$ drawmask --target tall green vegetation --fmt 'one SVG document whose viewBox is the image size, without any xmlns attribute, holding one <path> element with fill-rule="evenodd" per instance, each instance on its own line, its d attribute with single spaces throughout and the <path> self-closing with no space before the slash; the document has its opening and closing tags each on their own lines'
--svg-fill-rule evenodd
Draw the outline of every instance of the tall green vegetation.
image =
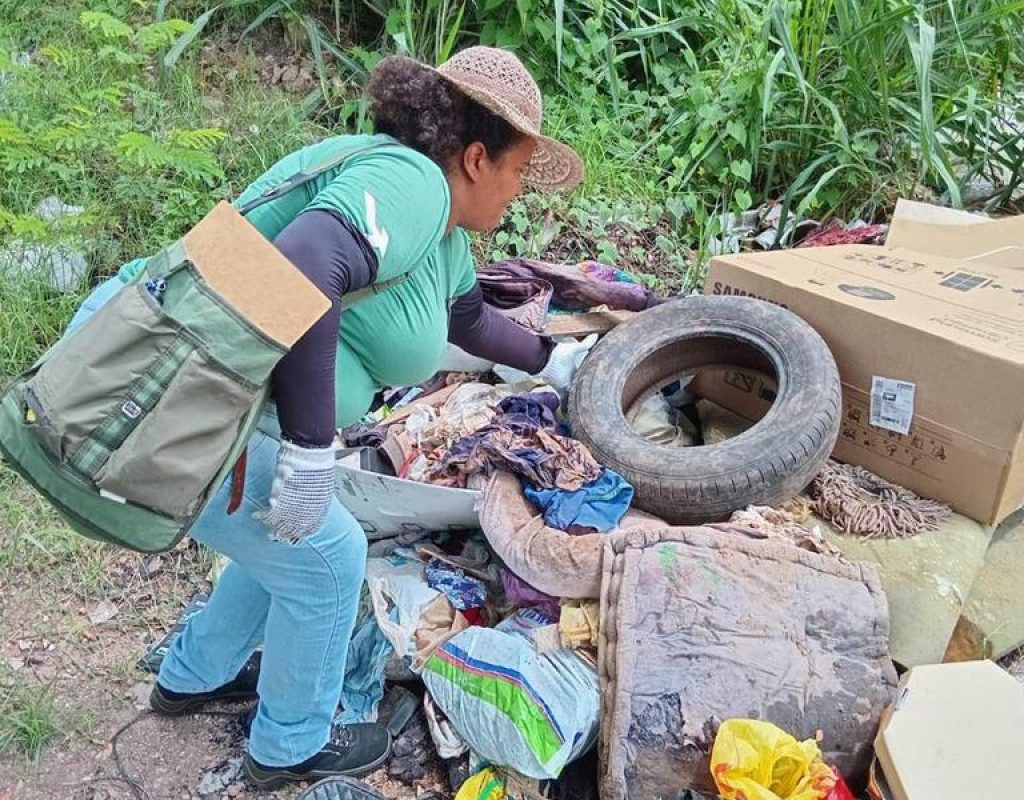
<svg viewBox="0 0 1024 800">
<path fill-rule="evenodd" d="M 95 276 L 180 234 L 219 198 L 231 196 L 282 154 L 319 135 L 367 126 L 360 88 L 369 70 L 387 53 L 401 52 L 435 63 L 469 43 L 515 48 L 544 86 L 546 126 L 581 151 L 589 167 L 583 187 L 569 199 L 528 196 L 515 204 L 503 229 L 479 244 L 484 259 L 519 253 L 566 258 L 594 256 L 653 274 L 674 287 L 698 284 L 712 243 L 721 237 L 725 215 L 780 201 L 787 217 L 884 219 L 900 195 L 999 212 L 1019 209 L 1024 168 L 1024 0 L 534 0 L 74 0 L 59 4 L 0 0 L 0 239 L 86 242 Z M 53 337 L 75 297 L 52 302 L 45 291 L 25 288 L 0 275 L 0 301 L 19 312 L 0 314 L 0 374 L 23 364 Z M 281 54 L 303 52 L 315 69 L 314 87 L 301 97 L 267 88 L 252 65 L 220 64 L 210 45 L 251 43 Z M 49 193 L 86 208 L 86 214 L 44 226 L 30 211 Z"/>
</svg>

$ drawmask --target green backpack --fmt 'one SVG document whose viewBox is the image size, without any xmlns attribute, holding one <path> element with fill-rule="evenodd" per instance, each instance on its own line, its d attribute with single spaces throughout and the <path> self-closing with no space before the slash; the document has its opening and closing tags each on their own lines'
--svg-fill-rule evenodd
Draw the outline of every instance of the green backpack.
<svg viewBox="0 0 1024 800">
<path fill-rule="evenodd" d="M 350 150 L 277 186 L 238 210 L 223 202 L 187 234 L 149 259 L 141 274 L 82 324 L 65 335 L 32 368 L 14 380 L 0 397 L 0 455 L 58 509 L 79 534 L 142 552 L 166 551 L 183 537 L 233 468 L 244 470 L 244 451 L 267 399 L 271 371 L 285 353 L 329 308 L 329 301 L 242 217 L 248 212 L 310 182 L 357 152 L 394 145 L 381 144 Z M 408 278 L 407 273 L 348 294 L 342 302 L 343 309 Z M 276 300 L 288 296 L 286 308 Z"/>
</svg>

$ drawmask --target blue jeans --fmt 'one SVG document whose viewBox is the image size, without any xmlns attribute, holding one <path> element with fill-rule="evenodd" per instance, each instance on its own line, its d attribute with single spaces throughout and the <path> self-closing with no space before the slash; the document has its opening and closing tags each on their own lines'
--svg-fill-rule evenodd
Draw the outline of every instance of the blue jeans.
<svg viewBox="0 0 1024 800">
<path fill-rule="evenodd" d="M 170 691 L 189 693 L 206 692 L 232 680 L 260 643 L 264 648 L 258 688 L 260 700 L 250 739 L 250 753 L 255 760 L 267 766 L 290 766 L 311 757 L 327 743 L 341 693 L 349 640 L 355 623 L 365 567 L 367 545 L 365 535 L 353 516 L 335 499 L 321 528 L 296 544 L 272 540 L 268 526 L 252 518 L 255 511 L 267 508 L 279 444 L 276 439 L 258 430 L 250 440 L 243 503 L 233 515 L 227 514 L 231 485 L 228 479 L 190 530 L 190 536 L 232 559 L 222 574 L 205 609 L 192 618 L 163 661 L 157 680 Z M 85 302 L 71 325 L 77 324 L 116 293 L 118 287 L 101 284 Z M 270 418 L 265 428 L 272 429 L 276 419 Z"/>
</svg>

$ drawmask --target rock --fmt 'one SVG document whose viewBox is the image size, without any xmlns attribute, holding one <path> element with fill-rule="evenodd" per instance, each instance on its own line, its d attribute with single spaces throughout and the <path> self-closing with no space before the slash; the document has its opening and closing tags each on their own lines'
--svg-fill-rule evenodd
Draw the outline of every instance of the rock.
<svg viewBox="0 0 1024 800">
<path fill-rule="evenodd" d="M 157 555 L 149 559 L 141 566 L 140 571 L 141 576 L 145 578 L 150 578 L 160 573 L 163 569 L 163 559 Z"/>
<path fill-rule="evenodd" d="M 234 784 L 241 774 L 242 762 L 242 757 L 234 757 L 228 759 L 215 769 L 205 772 L 201 777 L 197 787 L 197 791 L 200 797 L 216 794 L 226 790 L 230 785 Z"/>
<path fill-rule="evenodd" d="M 0 271 L 23 277 L 42 281 L 55 291 L 62 293 L 74 291 L 85 277 L 88 271 L 88 266 L 84 254 L 66 244 L 49 244 L 31 243 L 20 240 L 15 240 L 0 249 Z"/>
<path fill-rule="evenodd" d="M 114 604 L 106 600 L 102 600 L 89 614 L 89 620 L 94 625 L 100 625 L 109 621 L 115 617 L 119 610 Z"/>
<path fill-rule="evenodd" d="M 49 196 L 40 202 L 35 208 L 33 213 L 45 221 L 52 223 L 64 217 L 71 217 L 81 215 L 86 209 L 82 206 L 78 206 L 65 204 L 56 196 Z"/>
<path fill-rule="evenodd" d="M 958 600 L 967 595 L 961 622 L 976 634 L 981 646 L 968 655 L 973 658 L 987 658 L 1000 659 L 1024 645 L 1024 582 L 1020 579 L 1024 572 L 1024 511 L 1019 511 L 1000 524 L 993 533 L 991 543 L 983 558 L 983 562 L 973 581 L 968 585 L 963 585 Z M 1024 671 L 1024 659 L 1020 665 Z"/>
<path fill-rule="evenodd" d="M 877 563 L 881 583 L 886 594 L 890 620 L 889 648 L 892 660 L 904 667 L 941 663 L 964 607 L 963 600 L 970 594 L 978 576 L 983 570 L 994 529 L 954 513 L 935 530 L 900 539 L 869 539 L 844 533 L 814 514 L 806 523 L 807 527 L 819 526 L 825 537 L 850 560 Z"/>
<path fill-rule="evenodd" d="M 138 710 L 144 710 L 149 708 L 149 697 L 151 690 L 151 685 L 146 682 L 138 682 L 131 687 L 126 694 L 132 701 L 134 707 Z"/>
</svg>

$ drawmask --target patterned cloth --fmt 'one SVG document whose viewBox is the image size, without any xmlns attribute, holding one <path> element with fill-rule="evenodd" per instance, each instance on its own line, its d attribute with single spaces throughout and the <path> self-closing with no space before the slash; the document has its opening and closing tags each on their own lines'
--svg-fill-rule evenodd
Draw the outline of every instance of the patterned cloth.
<svg viewBox="0 0 1024 800">
<path fill-rule="evenodd" d="M 501 468 L 511 471 L 535 486 L 574 491 L 601 476 L 602 469 L 584 445 L 577 441 L 553 434 L 542 428 L 533 428 L 518 432 L 498 421 L 456 442 L 431 473 L 431 478 L 453 477 Z"/>
<path fill-rule="evenodd" d="M 455 609 L 462 611 L 483 606 L 487 598 L 487 589 L 483 582 L 475 577 L 467 576 L 464 571 L 437 559 L 433 559 L 427 565 L 425 569 L 428 584 L 431 588 L 444 594 Z"/>
</svg>

